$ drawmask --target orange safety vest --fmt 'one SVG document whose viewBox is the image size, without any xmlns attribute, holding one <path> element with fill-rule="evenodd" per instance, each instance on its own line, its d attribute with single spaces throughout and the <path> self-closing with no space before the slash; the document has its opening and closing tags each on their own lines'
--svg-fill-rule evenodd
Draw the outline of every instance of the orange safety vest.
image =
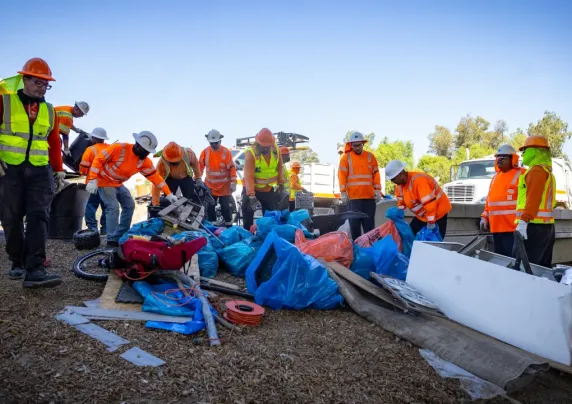
<svg viewBox="0 0 572 404">
<path fill-rule="evenodd" d="M 97 143 L 88 147 L 83 154 L 79 169 L 81 174 L 87 176 L 88 173 L 94 158 L 103 150 L 110 146 L 105 143 Z M 88 182 L 86 176 L 86 183 Z"/>
<path fill-rule="evenodd" d="M 381 191 L 380 177 L 377 162 L 372 153 L 364 151 L 359 155 L 352 151 L 343 155 L 340 161 L 340 165 L 338 169 L 338 177 L 341 192 L 346 192 L 350 200 L 353 199 L 374 199 L 374 191 Z"/>
<path fill-rule="evenodd" d="M 518 192 L 518 183 L 519 177 L 527 170 L 516 167 L 505 173 L 499 172 L 492 178 L 484 210 L 481 217 L 489 221 L 490 231 L 493 233 L 510 232 L 514 232 L 516 228 L 515 220 L 516 218 L 517 196 Z"/>
<path fill-rule="evenodd" d="M 230 183 L 236 183 L 236 172 L 234 163 L 230 152 L 226 147 L 220 146 L 219 150 L 215 151 L 209 146 L 201 154 L 200 162 L 205 168 L 205 184 L 212 190 L 222 191 L 223 187 L 227 194 L 230 194 Z"/>
<path fill-rule="evenodd" d="M 398 206 L 404 206 L 411 210 L 419 220 L 426 222 L 434 222 L 440 219 L 450 212 L 452 207 L 448 198 L 434 178 L 427 174 L 419 172 L 408 172 L 408 176 L 407 183 L 403 186 L 398 186 L 395 191 L 398 202 Z"/>
</svg>

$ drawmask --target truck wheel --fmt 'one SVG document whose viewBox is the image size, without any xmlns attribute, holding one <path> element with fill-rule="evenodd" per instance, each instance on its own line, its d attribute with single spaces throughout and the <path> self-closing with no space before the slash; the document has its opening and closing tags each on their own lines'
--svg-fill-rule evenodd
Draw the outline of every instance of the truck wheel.
<svg viewBox="0 0 572 404">
<path fill-rule="evenodd" d="M 99 247 L 100 243 L 100 236 L 99 232 L 88 229 L 78 231 L 74 234 L 73 239 L 74 245 L 77 250 L 84 250 L 88 249 L 90 250 Z"/>
</svg>

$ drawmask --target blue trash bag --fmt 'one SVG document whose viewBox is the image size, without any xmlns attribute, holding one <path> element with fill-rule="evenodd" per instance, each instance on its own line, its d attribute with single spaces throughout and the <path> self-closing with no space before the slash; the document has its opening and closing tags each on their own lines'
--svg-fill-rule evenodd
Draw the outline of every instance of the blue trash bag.
<svg viewBox="0 0 572 404">
<path fill-rule="evenodd" d="M 354 259 L 349 269 L 353 272 L 365 279 L 368 280 L 370 279 L 370 272 L 376 272 L 376 268 L 374 260 L 374 256 L 371 252 L 372 248 L 367 248 L 354 244 L 353 247 Z"/>
<path fill-rule="evenodd" d="M 301 229 L 303 231 L 306 238 L 311 239 L 315 238 L 314 234 L 309 232 L 302 224 L 294 220 L 290 220 L 288 224 L 282 222 L 276 218 L 278 216 L 272 213 L 280 213 L 277 211 L 266 212 L 272 215 L 260 218 L 256 220 L 256 236 L 260 239 L 264 240 L 273 230 L 282 238 L 292 243 L 295 241 L 295 233 L 297 229 Z M 288 214 L 280 217 L 291 217 Z"/>
<path fill-rule="evenodd" d="M 226 268 L 232 275 L 244 278 L 246 269 L 254 258 L 262 244 L 262 241 L 255 237 L 249 237 L 251 238 L 237 242 L 222 249 L 218 250 L 219 259 L 223 262 Z"/>
<path fill-rule="evenodd" d="M 402 280 L 405 280 L 409 263 L 409 259 L 398 251 L 397 245 L 389 234 L 382 239 L 375 242 L 369 250 L 368 253 L 372 254 L 375 267 L 375 273 L 388 276 Z"/>
<path fill-rule="evenodd" d="M 165 225 L 161 218 L 153 218 L 148 220 L 134 224 L 120 239 L 119 242 L 121 244 L 128 240 L 130 236 L 152 236 L 161 234 L 163 232 Z"/>
<path fill-rule="evenodd" d="M 252 234 L 247 230 L 239 226 L 234 226 L 224 230 L 218 237 L 226 246 L 229 246 L 245 239 L 251 238 Z"/>
<path fill-rule="evenodd" d="M 187 231 L 171 235 L 175 240 L 182 239 L 186 241 L 190 241 L 200 237 L 207 237 L 207 244 L 200 249 L 197 253 L 198 257 L 198 263 L 201 276 L 212 278 L 217 274 L 218 267 L 219 265 L 217 253 L 213 245 L 213 242 L 208 233 L 196 231 Z"/>
<path fill-rule="evenodd" d="M 246 281 L 248 292 L 255 294 L 255 303 L 267 306 L 277 310 L 283 308 L 298 310 L 306 308 L 321 309 L 332 309 L 342 304 L 343 300 L 336 283 L 328 276 L 326 268 L 312 257 L 301 253 L 295 246 L 280 238 L 276 232 L 271 232 L 266 239 L 246 271 Z M 268 280 L 259 283 L 259 272 L 268 264 L 268 260 L 274 260 L 270 275 Z"/>
<path fill-rule="evenodd" d="M 418 232 L 414 240 L 423 241 L 437 242 L 441 242 L 443 241 L 439 231 L 439 227 L 437 225 L 436 227 L 430 230 L 425 226 Z"/>
<path fill-rule="evenodd" d="M 408 223 L 405 222 L 404 217 L 404 211 L 396 207 L 392 207 L 387 210 L 385 217 L 393 221 L 400 235 L 402 244 L 402 252 L 405 256 L 410 257 L 411 255 L 412 247 L 415 237 L 412 230 Z"/>
<path fill-rule="evenodd" d="M 202 223 L 204 227 L 213 233 L 218 230 L 218 227 L 215 226 L 207 220 L 205 218 Z"/>
</svg>

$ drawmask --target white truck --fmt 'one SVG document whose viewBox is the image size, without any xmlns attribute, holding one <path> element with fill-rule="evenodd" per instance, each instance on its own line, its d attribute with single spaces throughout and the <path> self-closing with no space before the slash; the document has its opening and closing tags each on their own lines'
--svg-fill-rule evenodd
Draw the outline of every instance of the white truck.
<svg viewBox="0 0 572 404">
<path fill-rule="evenodd" d="M 495 173 L 495 159 L 492 155 L 477 159 L 472 159 L 461 162 L 458 166 L 451 166 L 451 181 L 443 186 L 443 190 L 447 195 L 452 203 L 477 204 L 481 204 L 485 202 L 488 193 L 491 180 Z M 553 173 L 556 179 L 556 193 L 557 207 L 568 209 L 572 209 L 572 165 L 564 159 L 553 158 L 552 163 Z M 519 165 L 522 166 L 522 160 L 519 158 Z"/>
</svg>

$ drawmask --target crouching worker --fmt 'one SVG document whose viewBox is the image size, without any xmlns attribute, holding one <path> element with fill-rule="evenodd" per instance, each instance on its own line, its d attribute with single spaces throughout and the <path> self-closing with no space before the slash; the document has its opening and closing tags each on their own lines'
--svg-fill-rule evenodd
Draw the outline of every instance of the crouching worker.
<svg viewBox="0 0 572 404">
<path fill-rule="evenodd" d="M 519 177 L 525 172 L 525 168 L 519 168 L 518 163 L 519 157 L 516 151 L 512 146 L 507 144 L 500 146 L 495 156 L 495 169 L 497 172 L 491 181 L 488 195 L 485 204 L 484 210 L 481 216 L 480 229 L 483 233 L 489 231 L 493 233 L 493 247 L 495 253 L 507 256 L 514 256 L 513 251 L 517 201 L 517 190 Z"/>
<path fill-rule="evenodd" d="M 295 198 L 296 192 L 307 192 L 305 188 L 303 187 L 299 176 L 301 168 L 302 167 L 299 161 L 293 161 L 291 167 L 291 171 L 289 174 L 289 187 L 290 191 L 289 204 L 289 211 L 295 211 Z"/>
<path fill-rule="evenodd" d="M 171 203 L 176 201 L 177 197 L 173 195 L 163 178 L 159 175 L 148 155 L 155 152 L 157 141 L 156 137 L 150 131 L 144 131 L 138 134 L 133 134 L 136 144 L 122 143 L 117 143 L 110 146 L 99 153 L 92 163 L 88 177 L 87 191 L 92 194 L 98 193 L 105 206 L 107 233 L 107 247 L 117 247 L 120 237 L 131 228 L 131 222 L 135 207 L 135 203 L 129 190 L 122 184 L 138 172 L 163 191 Z"/>
<path fill-rule="evenodd" d="M 195 203 L 199 203 L 195 190 L 195 184 L 204 187 L 201 177 L 202 175 L 198 160 L 194 152 L 189 148 L 184 148 L 174 142 L 169 142 L 164 149 L 155 155 L 155 157 L 160 157 L 157 167 L 157 171 L 160 176 L 164 178 L 169 190 L 175 194 L 180 187 L 182 196 Z M 153 206 L 160 206 L 160 194 L 163 186 L 154 185 L 152 189 L 152 202 Z"/>
<path fill-rule="evenodd" d="M 415 235 L 423 228 L 433 229 L 438 226 L 440 235 L 444 239 L 446 234 L 447 222 L 447 216 L 452 207 L 448 198 L 434 178 L 425 173 L 417 172 L 406 172 L 406 163 L 396 160 L 392 160 L 387 165 L 385 169 L 386 177 L 397 186 L 395 190 L 399 210 L 407 208 L 413 212 L 415 216 L 410 223 L 410 227 Z"/>
<path fill-rule="evenodd" d="M 86 176 L 86 185 L 88 182 L 87 177 L 94 159 L 100 152 L 110 146 L 104 142 L 108 139 L 105 129 L 96 127 L 90 135 L 92 145 L 86 149 L 82 157 L 79 168 L 80 174 Z M 106 221 L 105 206 L 98 193 L 90 194 L 85 211 L 85 220 L 87 228 L 98 232 L 98 223 L 96 217 L 96 213 L 100 205 L 102 212 L 100 222 L 101 226 L 100 235 L 107 235 L 106 226 Z"/>
</svg>

